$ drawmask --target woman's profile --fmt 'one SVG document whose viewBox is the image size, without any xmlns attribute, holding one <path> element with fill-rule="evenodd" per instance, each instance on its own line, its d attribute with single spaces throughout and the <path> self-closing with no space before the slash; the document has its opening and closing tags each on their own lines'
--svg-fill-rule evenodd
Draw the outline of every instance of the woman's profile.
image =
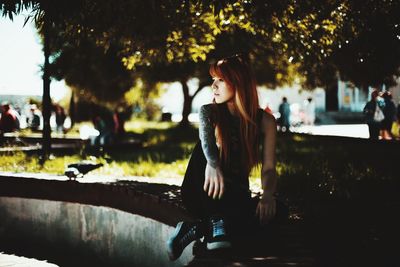
<svg viewBox="0 0 400 267">
<path fill-rule="evenodd" d="M 190 222 L 186 221 L 178 223 L 174 233 L 167 243 L 167 248 L 170 259 L 175 260 L 181 255 L 185 247 L 193 241 L 203 237 L 208 250 L 231 247 L 233 238 L 239 235 L 256 224 L 263 225 L 273 218 L 276 212 L 276 201 L 274 196 L 277 184 L 277 177 L 275 169 L 276 123 L 274 117 L 259 107 L 256 83 L 248 62 L 241 56 L 232 56 L 218 61 L 210 66 L 210 73 L 212 77 L 213 103 L 201 106 L 199 114 L 199 135 L 200 141 L 195 147 L 189 162 L 181 189 L 183 203 L 187 209 L 197 220 Z M 255 202 L 251 197 L 249 186 L 249 174 L 256 165 L 261 165 L 261 183 L 263 191 L 261 198 Z"/>
</svg>

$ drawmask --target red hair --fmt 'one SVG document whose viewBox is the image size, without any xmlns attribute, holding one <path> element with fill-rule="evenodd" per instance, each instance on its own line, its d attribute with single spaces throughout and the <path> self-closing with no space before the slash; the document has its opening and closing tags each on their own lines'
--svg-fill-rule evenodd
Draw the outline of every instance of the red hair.
<svg viewBox="0 0 400 267">
<path fill-rule="evenodd" d="M 235 114 L 239 116 L 240 122 L 240 138 L 243 156 L 243 164 L 246 170 L 250 172 L 251 168 L 259 162 L 258 145 L 258 126 L 256 122 L 257 114 L 259 106 L 258 97 L 256 86 L 256 82 L 249 65 L 241 56 L 234 56 L 228 58 L 222 59 L 218 61 L 210 66 L 210 75 L 224 80 L 228 87 L 234 91 L 234 97 L 233 99 Z M 218 105 L 214 104 L 217 111 L 216 126 L 216 135 L 217 141 L 220 146 L 220 157 L 223 163 L 228 161 L 230 136 L 228 130 L 229 128 L 226 116 L 219 110 Z"/>
</svg>

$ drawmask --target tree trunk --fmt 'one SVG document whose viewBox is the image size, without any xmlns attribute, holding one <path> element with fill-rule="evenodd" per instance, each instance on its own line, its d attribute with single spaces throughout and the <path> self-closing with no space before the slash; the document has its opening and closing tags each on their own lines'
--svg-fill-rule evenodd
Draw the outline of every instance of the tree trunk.
<svg viewBox="0 0 400 267">
<path fill-rule="evenodd" d="M 209 84 L 209 80 L 200 81 L 199 86 L 195 92 L 191 97 L 189 93 L 189 88 L 187 84 L 187 79 L 181 79 L 180 83 L 182 84 L 182 88 L 184 97 L 183 109 L 182 114 L 182 121 L 181 121 L 179 126 L 184 127 L 185 127 L 189 126 L 189 122 L 188 117 L 191 112 L 193 100 L 198 93 L 205 87 Z"/>
<path fill-rule="evenodd" d="M 326 110 L 329 111 L 338 111 L 338 85 L 337 80 L 333 80 L 333 82 L 326 85 Z"/>
<path fill-rule="evenodd" d="M 184 97 L 184 100 L 182 114 L 182 119 L 179 125 L 181 127 L 185 127 L 189 126 L 189 122 L 188 117 L 191 112 L 193 98 L 189 93 L 189 88 L 187 84 L 187 79 L 185 78 L 186 79 L 181 79 L 180 83 L 182 84 L 182 89 Z"/>
<path fill-rule="evenodd" d="M 43 94 L 42 98 L 43 110 L 43 119 L 42 146 L 42 162 L 49 158 L 48 157 L 50 153 L 51 147 L 51 133 L 50 120 L 51 110 L 50 87 L 49 62 L 50 51 L 49 42 L 48 26 L 49 28 L 48 21 L 45 14 L 44 27 L 44 58 L 45 56 L 43 75 Z"/>
<path fill-rule="evenodd" d="M 76 112 L 75 111 L 76 107 L 75 102 L 75 94 L 73 89 L 72 92 L 70 100 L 69 111 L 69 115 L 71 122 L 71 129 L 74 125 L 76 120 L 75 116 Z"/>
</svg>

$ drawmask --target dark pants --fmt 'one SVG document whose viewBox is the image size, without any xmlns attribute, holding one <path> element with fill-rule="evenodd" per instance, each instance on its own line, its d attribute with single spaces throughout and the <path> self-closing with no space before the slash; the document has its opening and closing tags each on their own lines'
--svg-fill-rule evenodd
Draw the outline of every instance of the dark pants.
<svg viewBox="0 0 400 267">
<path fill-rule="evenodd" d="M 187 169 L 181 189 L 183 203 L 189 212 L 196 218 L 203 220 L 207 220 L 211 217 L 222 217 L 238 225 L 248 224 L 252 224 L 256 222 L 255 210 L 259 199 L 251 198 L 250 192 L 240 181 L 240 177 L 226 177 L 232 182 L 225 185 L 226 188 L 223 197 L 219 200 L 215 200 L 210 197 L 204 192 L 203 188 L 205 177 L 206 160 L 199 141 L 193 151 Z M 282 216 L 287 218 L 287 209 L 281 202 L 277 202 L 277 215 Z"/>
<path fill-rule="evenodd" d="M 369 124 L 368 122 L 369 134 L 369 138 L 372 139 L 378 140 L 379 139 L 380 123 L 376 122 L 370 122 Z"/>
</svg>

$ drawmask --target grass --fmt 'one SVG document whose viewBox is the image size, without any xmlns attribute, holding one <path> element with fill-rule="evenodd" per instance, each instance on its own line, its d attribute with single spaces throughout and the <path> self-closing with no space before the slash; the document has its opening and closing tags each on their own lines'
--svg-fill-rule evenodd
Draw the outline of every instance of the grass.
<svg viewBox="0 0 400 267">
<path fill-rule="evenodd" d="M 380 192 L 387 190 L 387 185 L 396 182 L 395 157 L 398 144 L 388 145 L 382 142 L 370 144 L 368 140 L 354 141 L 356 139 L 327 138 L 297 135 L 279 135 L 277 147 L 277 171 L 279 178 L 280 190 L 298 199 L 312 196 L 316 198 L 356 198 L 366 194 Z M 43 166 L 39 164 L 37 156 L 20 152 L 0 154 L 0 171 L 25 172 L 42 172 L 58 174 L 63 174 L 65 168 L 68 164 L 83 160 L 102 162 L 104 166 L 94 171 L 92 174 L 122 176 L 138 176 L 180 178 L 184 175 L 191 152 L 198 138 L 198 131 L 196 127 L 183 129 L 172 123 L 162 122 L 130 121 L 125 125 L 129 135 L 143 141 L 143 148 L 110 152 L 106 154 L 89 155 L 85 153 L 81 153 L 74 155 L 60 155 L 54 154 Z M 253 171 L 251 175 L 251 184 L 259 187 L 259 169 Z M 82 124 L 78 124 L 70 134 L 75 135 Z"/>
<path fill-rule="evenodd" d="M 79 155 L 73 156 L 63 156 L 53 157 L 43 165 L 39 165 L 39 157 L 31 156 L 22 152 L 8 152 L 0 155 L 1 166 L 0 167 L 0 171 L 15 172 L 17 173 L 22 172 L 35 172 L 53 173 L 58 174 L 63 172 L 67 164 L 81 160 L 81 158 Z"/>
<path fill-rule="evenodd" d="M 42 172 L 56 174 L 63 174 L 65 169 L 68 164 L 83 160 L 89 160 L 103 163 L 104 166 L 92 172 L 94 174 L 103 175 L 126 176 L 140 176 L 159 177 L 182 178 L 185 172 L 189 157 L 197 139 L 197 129 L 193 127 L 185 129 L 179 128 L 174 123 L 162 122 L 131 121 L 126 123 L 126 129 L 129 136 L 140 140 L 143 144 L 143 148 L 139 148 L 131 151 L 117 151 L 106 154 L 87 155 L 86 153 L 81 153 L 74 155 L 65 155 L 53 154 L 50 159 L 44 165 L 40 165 L 38 155 L 33 155 L 20 152 L 9 152 L 0 154 L 0 171 L 21 172 Z M 69 137 L 75 137 L 79 136 L 78 128 L 88 123 L 79 123 L 66 135 Z M 30 134 L 28 130 L 20 133 L 21 136 Z"/>
<path fill-rule="evenodd" d="M 310 197 L 312 195 L 318 198 L 328 198 L 353 199 L 370 194 L 381 194 L 384 198 L 386 190 L 390 190 L 390 186 L 397 183 L 396 156 L 400 143 L 371 142 L 368 140 L 364 140 L 337 138 L 328 138 L 311 136 L 298 140 L 299 136 L 281 136 L 278 145 L 277 158 L 278 156 L 278 164 L 277 168 L 280 179 L 280 183 L 285 191 L 295 191 L 299 194 Z M 299 183 L 296 187 L 292 186 L 295 181 Z M 307 190 L 301 193 L 301 188 L 307 188 Z M 292 196 L 296 192 L 291 192 Z"/>
</svg>

